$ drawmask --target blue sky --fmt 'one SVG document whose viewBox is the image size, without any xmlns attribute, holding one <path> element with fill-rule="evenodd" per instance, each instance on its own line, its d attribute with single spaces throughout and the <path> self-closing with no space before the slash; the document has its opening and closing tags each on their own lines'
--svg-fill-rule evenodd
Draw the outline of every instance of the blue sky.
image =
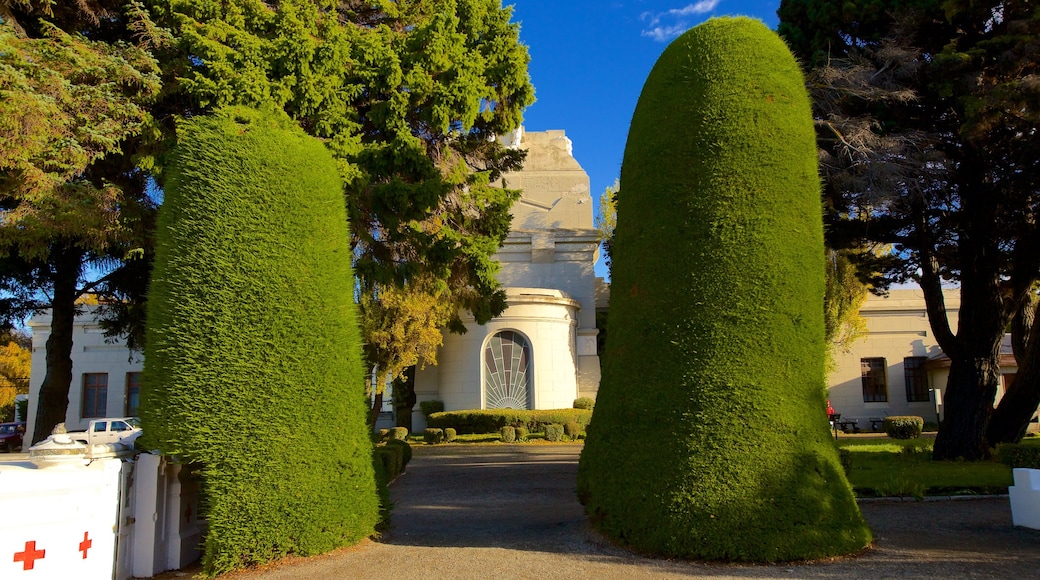
<svg viewBox="0 0 1040 580">
<path fill-rule="evenodd" d="M 689 28 L 713 16 L 744 15 L 759 18 L 772 28 L 776 26 L 779 0 L 641 0 L 622 1 L 601 0 L 505 0 L 504 4 L 514 4 L 514 20 L 521 25 L 521 41 L 527 45 L 531 55 L 530 72 L 538 101 L 525 112 L 525 129 L 531 131 L 564 129 L 574 145 L 574 155 L 590 175 L 592 196 L 598 205 L 599 194 L 619 176 L 629 122 L 644 81 L 657 58 L 671 40 Z M 606 275 L 601 262 L 597 267 L 597 274 Z"/>
</svg>

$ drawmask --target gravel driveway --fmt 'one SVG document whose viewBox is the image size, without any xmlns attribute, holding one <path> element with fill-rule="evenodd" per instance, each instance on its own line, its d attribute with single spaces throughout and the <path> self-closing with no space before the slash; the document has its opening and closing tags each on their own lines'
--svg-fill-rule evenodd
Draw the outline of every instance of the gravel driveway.
<svg viewBox="0 0 1040 580">
<path fill-rule="evenodd" d="M 876 536 L 875 546 L 860 556 L 810 564 L 746 566 L 708 564 L 643 558 L 615 548 L 588 527 L 574 492 L 580 445 L 523 445 L 418 447 L 406 473 L 392 485 L 393 527 L 378 540 L 318 557 L 287 560 L 261 569 L 232 574 L 227 578 L 272 580 L 306 578 L 310 580 L 361 578 L 403 580 L 457 578 L 535 579 L 624 578 L 820 578 L 877 580 L 883 578 L 1040 578 L 1040 531 L 1012 527 L 1007 498 L 919 502 L 873 501 L 860 504 Z"/>
</svg>

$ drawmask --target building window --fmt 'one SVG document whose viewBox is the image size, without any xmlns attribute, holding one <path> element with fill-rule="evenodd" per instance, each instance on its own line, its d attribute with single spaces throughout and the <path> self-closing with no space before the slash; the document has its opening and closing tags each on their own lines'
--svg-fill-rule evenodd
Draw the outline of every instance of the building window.
<svg viewBox="0 0 1040 580">
<path fill-rule="evenodd" d="M 130 372 L 126 374 L 125 416 L 131 417 L 138 415 L 139 405 L 140 383 L 141 372 Z"/>
<path fill-rule="evenodd" d="M 531 382 L 530 365 L 531 357 L 529 344 L 523 336 L 513 331 L 502 331 L 493 336 L 484 351 L 484 370 L 485 404 L 487 409 L 511 408 L 516 409 L 531 409 Z"/>
<path fill-rule="evenodd" d="M 887 402 L 887 386 L 886 371 L 887 367 L 885 359 L 880 357 L 876 358 L 861 358 L 861 372 L 864 402 Z"/>
<path fill-rule="evenodd" d="M 104 417 L 107 413 L 107 381 L 108 377 L 107 373 L 83 373 L 83 382 L 82 418 Z"/>
<path fill-rule="evenodd" d="M 930 398 L 927 373 L 924 364 L 927 357 L 906 357 L 904 360 L 904 370 L 907 402 L 928 402 Z"/>
</svg>

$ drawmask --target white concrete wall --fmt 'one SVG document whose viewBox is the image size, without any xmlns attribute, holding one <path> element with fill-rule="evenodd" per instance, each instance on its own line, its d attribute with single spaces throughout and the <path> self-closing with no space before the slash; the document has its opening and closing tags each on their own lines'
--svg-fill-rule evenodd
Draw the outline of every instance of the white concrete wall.
<svg viewBox="0 0 1040 580">
<path fill-rule="evenodd" d="M 0 463 L 0 513 L 4 514 L 0 521 L 0 578 L 8 579 L 27 578 L 62 578 L 105 579 L 113 577 L 119 512 L 121 460 L 116 459 L 95 460 L 91 465 L 68 468 L 37 469 L 29 462 Z"/>
<path fill-rule="evenodd" d="M 907 402 L 904 370 L 904 357 L 929 357 L 928 381 L 930 389 L 938 389 L 944 394 L 949 373 L 948 359 L 943 355 L 928 321 L 923 294 L 919 289 L 891 290 L 888 298 L 870 296 L 861 309 L 861 315 L 865 318 L 868 332 L 866 336 L 853 343 L 848 353 L 837 352 L 836 358 L 837 368 L 829 376 L 829 396 L 832 406 L 846 419 L 860 419 L 860 429 L 870 429 L 869 418 L 896 415 L 917 415 L 932 423 L 937 419 L 934 402 Z M 887 368 L 888 402 L 864 402 L 863 397 L 860 358 L 881 357 L 886 359 Z M 951 327 L 956 332 L 960 304 L 959 289 L 950 289 L 943 291 Z M 998 403 L 1004 392 L 1008 377 L 1018 371 L 1013 356 L 1005 354 L 1001 356 L 1001 382 L 996 399 Z"/>
<path fill-rule="evenodd" d="M 198 519 L 199 499 L 197 480 L 183 476 L 181 466 L 157 455 L 143 454 L 134 459 L 105 458 L 89 461 L 71 458 L 66 464 L 41 469 L 28 461 L 0 462 L 0 514 L 0 579 L 62 579 L 69 578 L 126 580 L 132 576 L 149 577 L 164 571 L 181 568 L 199 559 L 204 523 Z"/>
<path fill-rule="evenodd" d="M 89 309 L 77 318 L 74 326 L 72 355 L 73 365 L 73 377 L 69 392 L 69 402 L 66 417 L 66 426 L 69 431 L 85 429 L 89 420 L 82 417 L 83 375 L 87 373 L 108 373 L 107 412 L 102 416 L 121 417 L 126 415 L 126 395 L 127 373 L 142 371 L 144 361 L 140 355 L 131 356 L 124 341 L 107 342 L 93 315 L 93 310 Z M 46 341 L 50 334 L 51 317 L 47 312 L 33 317 L 29 323 L 32 333 L 32 356 L 29 398 L 27 433 L 33 433 L 39 391 L 46 373 Z"/>
<path fill-rule="evenodd" d="M 866 320 L 868 334 L 852 344 L 849 353 L 838 352 L 836 358 L 837 368 L 829 377 L 829 398 L 833 407 L 845 419 L 860 418 L 860 428 L 870 428 L 869 418 L 896 415 L 919 415 L 929 422 L 936 419 L 933 402 L 907 402 L 903 362 L 905 357 L 934 357 L 942 355 L 928 321 L 922 292 L 918 290 L 892 290 L 888 298 L 870 296 L 861 309 L 861 314 Z M 885 357 L 887 368 L 888 402 L 864 402 L 863 398 L 860 359 L 871 357 Z M 959 305 L 959 291 L 946 291 L 946 303 L 951 323 L 956 328 Z M 929 387 L 945 389 L 945 382 L 930 379 Z"/>
</svg>

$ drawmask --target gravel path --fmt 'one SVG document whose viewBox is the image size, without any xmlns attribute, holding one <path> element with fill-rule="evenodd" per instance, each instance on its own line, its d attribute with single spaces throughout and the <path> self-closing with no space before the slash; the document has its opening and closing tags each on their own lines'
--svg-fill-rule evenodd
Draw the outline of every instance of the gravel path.
<svg viewBox="0 0 1040 580">
<path fill-rule="evenodd" d="M 525 445 L 505 446 L 466 446 L 416 447 L 413 462 L 391 488 L 394 505 L 392 529 L 377 540 L 314 558 L 287 560 L 261 569 L 233 574 L 226 578 L 275 580 L 305 578 L 312 580 L 355 578 L 373 579 L 496 578 L 506 579 L 659 578 L 819 578 L 876 580 L 882 578 L 1040 578 L 1040 531 L 1012 527 L 1008 499 L 1000 498 L 926 502 L 870 501 L 860 505 L 875 533 L 875 545 L 859 557 L 807 564 L 743 566 L 647 559 L 613 547 L 588 527 L 574 493 L 579 445 Z"/>
</svg>

